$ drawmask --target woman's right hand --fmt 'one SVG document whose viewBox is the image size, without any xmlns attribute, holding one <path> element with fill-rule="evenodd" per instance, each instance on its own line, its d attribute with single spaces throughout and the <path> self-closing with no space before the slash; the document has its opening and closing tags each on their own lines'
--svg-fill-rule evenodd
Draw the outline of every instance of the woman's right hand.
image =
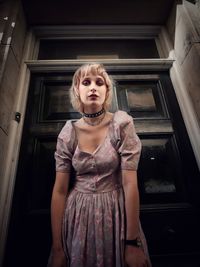
<svg viewBox="0 0 200 267">
<path fill-rule="evenodd" d="M 53 251 L 52 254 L 52 260 L 51 267 L 67 267 L 67 263 L 66 256 L 63 250 L 59 250 L 57 251 Z"/>
</svg>

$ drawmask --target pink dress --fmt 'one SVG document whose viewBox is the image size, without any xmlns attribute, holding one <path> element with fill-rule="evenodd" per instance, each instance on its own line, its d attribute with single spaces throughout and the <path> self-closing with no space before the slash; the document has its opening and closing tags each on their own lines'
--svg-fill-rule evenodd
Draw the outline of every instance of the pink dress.
<svg viewBox="0 0 200 267">
<path fill-rule="evenodd" d="M 125 206 L 121 175 L 121 169 L 132 170 L 137 170 L 138 163 L 141 149 L 141 143 L 135 131 L 132 117 L 123 111 L 116 111 L 109 124 L 108 132 L 106 137 L 93 153 L 84 152 L 79 149 L 75 130 L 72 119 L 68 121 L 60 132 L 57 142 L 57 148 L 55 153 L 56 165 L 56 171 L 63 172 L 70 172 L 72 165 L 76 172 L 76 179 L 73 187 L 66 199 L 66 206 L 63 219 L 62 235 L 64 251 L 65 251 L 68 263 L 68 267 L 121 267 L 125 266 L 124 261 L 125 218 Z M 146 242 L 142 229 L 140 229 L 141 238 L 144 250 L 148 257 Z"/>
</svg>

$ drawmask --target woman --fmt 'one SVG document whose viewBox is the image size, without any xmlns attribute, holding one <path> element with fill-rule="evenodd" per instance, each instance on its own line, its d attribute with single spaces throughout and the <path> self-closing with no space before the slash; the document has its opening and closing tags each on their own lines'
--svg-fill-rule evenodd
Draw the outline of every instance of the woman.
<svg viewBox="0 0 200 267">
<path fill-rule="evenodd" d="M 137 182 L 137 168 L 141 147 L 140 141 L 135 132 L 132 118 L 125 111 L 118 111 L 113 114 L 108 111 L 112 98 L 112 92 L 113 82 L 102 65 L 94 63 L 81 66 L 75 73 L 70 90 L 72 106 L 82 114 L 82 118 L 77 121 L 69 120 L 62 129 L 58 137 L 55 155 L 56 163 L 56 178 L 53 190 L 51 208 L 52 232 L 53 237 L 51 267 L 122 267 L 127 265 L 131 267 L 149 267 L 150 263 L 145 240 L 139 221 L 139 198 Z M 73 165 L 76 175 L 74 186 L 69 190 L 70 175 Z"/>
</svg>

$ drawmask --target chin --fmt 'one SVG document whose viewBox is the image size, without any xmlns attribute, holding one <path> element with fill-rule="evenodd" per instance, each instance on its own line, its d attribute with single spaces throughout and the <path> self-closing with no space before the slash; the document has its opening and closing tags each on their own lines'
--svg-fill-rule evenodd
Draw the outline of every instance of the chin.
<svg viewBox="0 0 200 267">
<path fill-rule="evenodd" d="M 95 107 L 93 108 L 97 107 L 95 108 L 102 107 L 103 104 L 96 102 L 91 102 L 86 106 L 91 107 Z"/>
</svg>

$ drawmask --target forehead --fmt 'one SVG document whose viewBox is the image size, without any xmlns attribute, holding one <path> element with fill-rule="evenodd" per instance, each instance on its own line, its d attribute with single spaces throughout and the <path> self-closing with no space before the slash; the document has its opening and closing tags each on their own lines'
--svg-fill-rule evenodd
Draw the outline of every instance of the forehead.
<svg viewBox="0 0 200 267">
<path fill-rule="evenodd" d="M 106 71 L 98 65 L 87 65 L 83 67 L 82 67 L 79 72 L 79 75 L 77 75 L 81 78 L 88 76 L 98 76 L 103 77 L 104 75 L 102 74 Z"/>
<path fill-rule="evenodd" d="M 104 77 L 100 75 L 94 75 L 90 73 L 85 74 L 87 75 L 81 77 L 81 80 L 86 79 L 92 79 L 93 80 L 100 79 L 104 80 Z"/>
</svg>

